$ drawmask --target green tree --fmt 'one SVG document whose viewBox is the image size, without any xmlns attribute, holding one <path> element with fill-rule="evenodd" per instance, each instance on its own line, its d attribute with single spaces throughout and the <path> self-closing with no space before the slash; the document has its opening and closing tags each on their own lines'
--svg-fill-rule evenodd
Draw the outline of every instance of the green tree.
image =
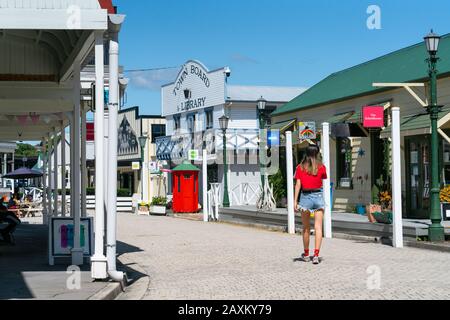
<svg viewBox="0 0 450 320">
<path fill-rule="evenodd" d="M 38 156 L 38 152 L 36 148 L 30 144 L 18 143 L 18 148 L 15 153 L 15 156 L 20 158 L 21 157 L 34 157 Z"/>
</svg>

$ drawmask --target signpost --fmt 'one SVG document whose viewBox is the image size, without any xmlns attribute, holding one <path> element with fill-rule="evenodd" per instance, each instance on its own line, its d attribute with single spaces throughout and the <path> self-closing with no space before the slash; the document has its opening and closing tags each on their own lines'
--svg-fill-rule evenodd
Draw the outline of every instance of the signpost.
<svg viewBox="0 0 450 320">
<path fill-rule="evenodd" d="M 315 122 L 300 122 L 298 123 L 299 139 L 302 140 L 313 140 L 317 138 L 317 135 L 316 126 Z"/>
</svg>

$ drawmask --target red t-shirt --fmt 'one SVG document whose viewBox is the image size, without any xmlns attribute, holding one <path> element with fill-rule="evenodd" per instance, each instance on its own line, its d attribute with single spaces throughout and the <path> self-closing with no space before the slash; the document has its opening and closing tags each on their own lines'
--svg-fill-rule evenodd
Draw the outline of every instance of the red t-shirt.
<svg viewBox="0 0 450 320">
<path fill-rule="evenodd" d="M 302 185 L 302 189 L 306 190 L 310 190 L 321 189 L 323 186 L 323 181 L 321 180 L 327 179 L 327 176 L 326 167 L 322 165 L 323 166 L 319 167 L 317 175 L 314 176 L 309 174 L 304 170 L 303 169 L 301 165 L 300 164 L 297 168 L 295 175 L 295 180 L 301 180 Z"/>
</svg>

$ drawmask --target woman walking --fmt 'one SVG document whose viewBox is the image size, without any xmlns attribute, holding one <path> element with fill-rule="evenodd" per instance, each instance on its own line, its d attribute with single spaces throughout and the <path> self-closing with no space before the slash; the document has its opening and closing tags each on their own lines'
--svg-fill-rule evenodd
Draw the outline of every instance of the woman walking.
<svg viewBox="0 0 450 320">
<path fill-rule="evenodd" d="M 310 145 L 306 150 L 305 156 L 303 160 L 297 168 L 295 176 L 296 183 L 295 192 L 295 211 L 301 211 L 303 228 L 303 234 L 304 252 L 301 257 L 303 261 L 307 262 L 311 261 L 309 246 L 310 246 L 310 234 L 311 230 L 310 223 L 311 214 L 315 215 L 315 248 L 314 255 L 312 259 L 313 264 L 320 264 L 319 258 L 323 235 L 323 220 L 325 205 L 323 195 L 323 180 L 327 178 L 326 168 L 322 163 L 319 147 L 315 145 Z"/>
</svg>

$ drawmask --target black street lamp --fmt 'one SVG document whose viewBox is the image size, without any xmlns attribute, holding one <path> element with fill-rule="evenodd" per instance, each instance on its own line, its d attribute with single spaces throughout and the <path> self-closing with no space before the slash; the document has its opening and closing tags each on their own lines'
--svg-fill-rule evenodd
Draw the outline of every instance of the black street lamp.
<svg viewBox="0 0 450 320">
<path fill-rule="evenodd" d="M 265 150 L 262 145 L 262 135 L 266 125 L 265 120 L 265 113 L 267 102 L 262 96 L 258 99 L 257 104 L 259 121 L 260 133 L 260 146 L 259 155 L 261 183 L 262 197 L 264 197 L 264 193 L 265 179 L 263 172 L 263 169 L 262 156 L 265 151 Z"/>
<path fill-rule="evenodd" d="M 440 188 L 439 163 L 439 143 L 437 122 L 439 118 L 439 112 L 443 106 L 438 106 L 437 95 L 437 70 L 436 66 L 439 59 L 437 55 L 440 38 L 441 37 L 432 32 L 424 38 L 429 56 L 427 60 L 429 66 L 430 88 L 430 104 L 427 108 L 428 113 L 430 114 L 431 126 L 431 193 L 430 217 L 432 224 L 429 229 L 429 241 L 445 241 L 445 236 L 444 229 L 442 225 L 442 221 L 440 201 Z"/>
<path fill-rule="evenodd" d="M 230 207 L 229 195 L 228 191 L 227 170 L 228 172 L 227 157 L 227 151 L 226 147 L 227 141 L 226 136 L 226 132 L 228 128 L 229 121 L 229 117 L 228 117 L 224 115 L 223 116 L 219 118 L 219 121 L 220 127 L 223 133 L 223 150 L 224 172 L 224 190 L 223 203 L 223 207 L 226 208 Z"/>
</svg>

